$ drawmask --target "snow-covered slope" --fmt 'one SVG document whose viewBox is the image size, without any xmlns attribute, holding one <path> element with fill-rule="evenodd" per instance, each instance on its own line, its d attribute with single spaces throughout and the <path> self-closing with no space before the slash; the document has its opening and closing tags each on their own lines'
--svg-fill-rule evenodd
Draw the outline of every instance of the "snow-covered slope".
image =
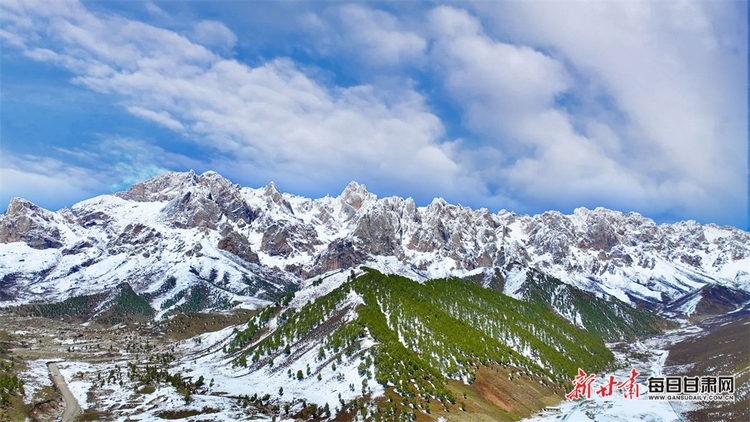
<svg viewBox="0 0 750 422">
<path fill-rule="evenodd" d="M 56 212 L 46 211 L 20 198 L 14 198 L 0 219 L 0 301 L 15 303 L 62 298 L 105 290 L 127 281 L 137 293 L 151 293 L 156 309 L 166 309 L 188 300 L 187 290 L 199 282 L 223 297 L 223 304 L 238 301 L 253 305 L 253 298 L 270 298 L 292 285 L 338 269 L 364 264 L 417 279 L 481 273 L 486 268 L 513 269 L 507 275 L 509 284 L 524 283 L 518 266 L 531 268 L 601 296 L 611 295 L 629 303 L 664 303 L 713 283 L 750 291 L 750 233 L 735 228 L 701 225 L 693 221 L 659 225 L 636 213 L 625 214 L 605 209 L 577 209 L 571 216 L 552 211 L 535 216 L 519 215 L 504 210 L 494 214 L 485 209 L 474 210 L 437 199 L 425 207 L 417 207 L 411 198 L 388 197 L 380 199 L 353 181 L 339 196 L 311 199 L 280 192 L 273 183 L 258 189 L 239 187 L 212 171 L 199 175 L 191 172 L 166 174 L 138 184 L 126 192 L 93 198 Z"/>
<path fill-rule="evenodd" d="M 110 290 L 121 283 L 129 283 L 136 292 L 152 297 L 152 306 L 161 311 L 185 305 L 197 291 L 212 292 L 203 307 L 228 307 L 239 303 L 254 309 L 300 281 L 289 273 L 260 265 L 245 238 L 232 231 L 225 221 L 243 221 L 244 215 L 211 214 L 213 202 L 202 203 L 216 191 L 199 183 L 199 177 L 192 173 L 187 175 L 171 174 L 152 181 L 155 186 L 164 183 L 161 196 L 154 195 L 147 201 L 137 201 L 138 187 L 119 195 L 105 195 L 78 203 L 72 208 L 52 213 L 16 197 L 0 220 L 2 243 L 0 247 L 0 299 L 6 304 L 16 304 L 34 301 L 58 301 L 72 296 L 87 295 Z"/>
</svg>

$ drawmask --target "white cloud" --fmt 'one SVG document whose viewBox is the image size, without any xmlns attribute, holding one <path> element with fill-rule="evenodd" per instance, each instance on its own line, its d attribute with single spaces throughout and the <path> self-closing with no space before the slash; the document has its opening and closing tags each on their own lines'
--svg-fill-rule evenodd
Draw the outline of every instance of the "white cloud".
<svg viewBox="0 0 750 422">
<path fill-rule="evenodd" d="M 726 219 L 742 225 L 745 217 L 747 156 L 746 91 L 735 87 L 747 85 L 746 48 L 738 48 L 734 32 L 717 33 L 724 7 L 699 3 L 653 3 L 633 2 L 568 3 L 513 2 L 498 4 L 477 3 L 475 9 L 488 25 L 463 10 L 439 6 L 429 15 L 436 41 L 431 54 L 444 67 L 446 87 L 462 106 L 469 126 L 491 140 L 507 164 L 500 173 L 506 189 L 521 198 L 548 206 L 569 207 L 586 202 L 652 214 L 670 213 L 677 218 Z M 561 93 L 580 102 L 570 111 L 556 101 Z M 487 27 L 511 41 L 502 43 L 488 34 Z M 721 12 L 706 11 L 711 6 Z"/>
<path fill-rule="evenodd" d="M 397 71 L 406 66 L 419 66 L 424 65 L 428 43 L 418 23 L 412 22 L 408 24 L 392 13 L 358 4 L 344 4 L 326 9 L 318 13 L 308 12 L 297 19 L 299 26 L 311 36 L 311 43 L 318 53 L 325 56 L 356 63 L 357 72 L 366 73 L 371 77 L 383 78 L 383 71 Z"/>
<path fill-rule="evenodd" d="M 66 149 L 56 148 L 47 152 L 57 157 L 25 154 L 15 154 L 0 149 L 0 206 L 7 203 L 12 196 L 20 196 L 46 208 L 61 203 L 69 206 L 79 201 L 102 193 L 125 190 L 135 183 L 168 171 L 166 167 L 178 166 L 200 168 L 199 164 L 183 156 L 169 153 L 158 147 L 142 141 L 123 138 L 103 138 L 97 144 L 82 145 L 74 149 Z"/>
<path fill-rule="evenodd" d="M 55 148 L 57 153 L 72 158 L 78 165 L 93 169 L 99 172 L 104 183 L 122 188 L 129 187 L 133 178 L 140 174 L 149 174 L 146 178 L 166 172 L 168 168 L 179 167 L 200 168 L 199 163 L 182 155 L 166 151 L 158 146 L 142 140 L 119 137 L 101 136 L 97 143 L 85 144 L 72 149 Z"/>
<path fill-rule="evenodd" d="M 126 107 L 129 112 L 139 117 L 153 121 L 169 129 L 180 131 L 185 130 L 182 124 L 171 117 L 169 113 L 164 111 L 160 112 L 146 109 L 135 105 Z"/>
<path fill-rule="evenodd" d="M 16 34 L 10 31 L 0 28 L 0 39 L 2 39 L 6 45 L 15 47 L 16 48 L 22 48 L 24 44 L 23 39 Z"/>
<path fill-rule="evenodd" d="M 203 45 L 227 49 L 231 49 L 237 43 L 237 37 L 232 31 L 221 22 L 210 20 L 202 20 L 194 25 L 191 37 L 194 41 Z"/>
<path fill-rule="evenodd" d="M 422 96 L 410 88 L 401 92 L 382 92 L 369 85 L 346 87 L 328 87 L 311 78 L 288 59 L 278 58 L 255 67 L 217 56 L 207 49 L 174 32 L 115 16 L 93 14 L 77 3 L 71 2 L 69 9 L 49 14 L 43 4 L 25 8 L 19 5 L 20 13 L 33 17 L 34 28 L 15 28 L 25 41 L 27 54 L 37 60 L 52 61 L 75 73 L 74 82 L 99 92 L 112 94 L 133 114 L 180 132 L 184 129 L 186 138 L 228 156 L 259 173 L 281 172 L 286 178 L 314 183 L 341 183 L 352 179 L 369 180 L 376 174 L 379 180 L 418 186 L 428 183 L 435 188 L 456 191 L 456 173 L 459 169 L 450 156 L 451 150 L 440 145 L 444 132 L 440 119 L 429 111 Z M 413 35 L 402 35 L 391 39 L 383 48 L 384 59 L 396 59 L 424 46 Z M 386 14 L 372 12 L 380 24 L 393 24 Z M 368 12 L 356 8 L 348 11 L 363 19 Z"/>
<path fill-rule="evenodd" d="M 27 156 L 14 156 L 3 152 L 3 161 L 0 165 L 0 207 L 7 205 L 11 197 L 17 196 L 22 197 L 44 207 L 48 207 L 52 204 L 64 203 L 70 205 L 84 198 L 92 196 L 103 190 L 104 186 L 99 178 L 95 177 L 90 169 L 70 165 L 56 159 Z"/>
<path fill-rule="evenodd" d="M 238 37 L 219 21 L 184 22 L 187 35 L 113 15 L 91 12 L 78 2 L 30 2 L 2 4 L 0 36 L 9 48 L 21 48 L 27 57 L 64 67 L 74 74 L 73 82 L 109 95 L 131 113 L 170 129 L 208 152 L 203 163 L 232 177 L 263 182 L 271 179 L 303 191 L 331 189 L 356 178 L 372 187 L 400 185 L 400 193 L 418 192 L 486 205 L 520 209 L 601 205 L 648 214 L 745 224 L 747 153 L 746 89 L 747 75 L 747 5 L 742 2 L 601 2 L 597 3 L 481 2 L 464 5 L 471 10 L 440 6 L 423 15 L 421 7 L 391 7 L 392 13 L 360 5 L 340 5 L 288 18 L 321 38 L 302 42 L 302 48 L 315 47 L 330 60 L 353 60 L 364 83 L 345 87 L 326 81 L 325 69 L 305 68 L 282 56 L 251 66 L 229 58 Z M 447 142 L 443 122 L 429 107 L 443 100 L 430 83 L 437 79 L 460 108 L 465 139 Z M 409 79 L 421 71 L 429 82 Z"/>
<path fill-rule="evenodd" d="M 4 159 L 0 166 L 0 207 L 7 205 L 10 199 L 15 196 L 24 198 L 43 207 L 54 208 L 61 204 L 71 206 L 81 200 L 107 192 L 126 190 L 135 183 L 168 171 L 147 161 L 121 160 L 111 162 L 112 157 L 103 151 L 85 155 L 103 164 L 107 159 L 107 165 L 93 166 L 87 165 L 83 166 L 75 165 L 55 158 L 26 155 L 14 155 L 3 152 Z"/>
<path fill-rule="evenodd" d="M 144 8 L 152 15 L 160 17 L 169 17 L 167 13 L 152 1 L 148 1 L 144 2 Z"/>
<path fill-rule="evenodd" d="M 353 4 L 343 5 L 339 10 L 342 32 L 341 36 L 364 60 L 375 66 L 396 65 L 412 62 L 422 57 L 427 45 L 426 40 L 415 32 L 405 29 L 399 19 L 390 13 Z"/>
<path fill-rule="evenodd" d="M 123 191 L 128 189 L 134 184 L 168 172 L 169 170 L 153 164 L 148 164 L 119 162 L 114 165 L 113 171 L 119 176 L 113 183 L 108 184 L 108 189 L 112 192 Z"/>
<path fill-rule="evenodd" d="M 469 124 L 476 130 L 490 136 L 501 131 L 511 131 L 510 135 L 518 137 L 523 134 L 515 133 L 513 121 L 538 113 L 548 108 L 556 94 L 563 92 L 568 88 L 566 71 L 561 63 L 531 48 L 494 41 L 485 34 L 477 18 L 469 15 L 465 10 L 448 7 L 438 7 L 430 13 L 429 17 L 436 40 L 431 53 L 436 63 L 441 63 L 445 71 L 445 83 L 453 95 L 465 106 Z"/>
</svg>

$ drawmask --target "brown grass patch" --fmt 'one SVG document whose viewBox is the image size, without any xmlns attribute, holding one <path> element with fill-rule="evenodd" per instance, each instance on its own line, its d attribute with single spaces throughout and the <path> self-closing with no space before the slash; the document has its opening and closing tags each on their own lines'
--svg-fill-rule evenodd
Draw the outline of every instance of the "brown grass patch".
<svg viewBox="0 0 750 422">
<path fill-rule="evenodd" d="M 185 340 L 207 332 L 211 332 L 218 331 L 229 326 L 245 323 L 258 311 L 242 309 L 237 309 L 229 313 L 216 314 L 202 313 L 184 313 L 176 315 L 163 323 L 166 332 L 169 337 L 176 340 Z"/>
<path fill-rule="evenodd" d="M 216 413 L 221 410 L 205 407 L 199 410 L 195 409 L 169 410 L 156 413 L 156 416 L 163 419 L 171 420 L 182 419 L 198 415 Z"/>
<path fill-rule="evenodd" d="M 448 407 L 449 412 L 445 413 L 441 408 L 435 408 L 434 417 L 442 416 L 451 421 L 491 422 L 514 421 L 531 415 L 547 406 L 555 405 L 564 399 L 564 391 L 561 386 L 540 384 L 541 378 L 527 375 L 518 376 L 517 372 L 522 372 L 522 369 L 500 366 L 478 368 L 474 383 L 467 385 L 458 381 L 449 381 L 448 387 L 456 398 L 456 404 Z M 465 407 L 465 411 L 461 410 L 462 402 Z M 514 379 L 509 380 L 511 373 Z"/>
<path fill-rule="evenodd" d="M 666 362 L 665 372 L 672 375 L 701 376 L 714 376 L 738 374 L 735 380 L 736 401 L 732 403 L 722 402 L 710 402 L 701 404 L 704 408 L 686 412 L 683 416 L 690 421 L 728 420 L 746 421 L 750 420 L 750 355 L 748 347 L 750 343 L 750 312 L 746 309 L 736 313 L 715 318 L 706 319 L 700 325 L 708 332 L 698 337 L 692 337 L 671 347 Z M 669 368 L 674 365 L 692 365 L 688 371 L 680 368 L 680 373 L 676 373 L 678 368 Z"/>
</svg>

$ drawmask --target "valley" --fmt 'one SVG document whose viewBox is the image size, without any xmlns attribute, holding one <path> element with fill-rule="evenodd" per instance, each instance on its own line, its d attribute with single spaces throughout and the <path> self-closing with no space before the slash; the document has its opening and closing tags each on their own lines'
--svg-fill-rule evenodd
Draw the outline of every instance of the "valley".
<svg viewBox="0 0 750 422">
<path fill-rule="evenodd" d="M 734 358 L 718 371 L 738 370 L 738 402 L 725 407 L 640 399 L 637 405 L 621 396 L 577 402 L 565 400 L 564 395 L 572 388 L 569 380 L 534 368 L 519 355 L 514 362 L 499 362 L 476 354 L 465 377 L 447 379 L 441 391 L 435 374 L 420 388 L 418 372 L 411 375 L 408 384 L 399 384 L 397 378 L 367 383 L 371 369 L 376 377 L 388 376 L 375 365 L 378 355 L 371 349 L 388 344 L 386 338 L 366 322 L 356 340 L 344 354 L 336 356 L 325 345 L 346 317 L 330 311 L 331 321 L 309 331 L 310 342 L 304 336 L 287 351 L 281 345 L 263 354 L 259 364 L 244 371 L 237 363 L 243 349 L 236 340 L 248 321 L 262 321 L 262 313 L 239 310 L 234 312 L 181 314 L 160 322 L 137 322 L 113 326 L 17 315 L 6 310 L 0 314 L 0 327 L 25 327 L 1 332 L 6 355 L 20 363 L 18 373 L 25 385 L 24 404 L 8 420 L 23 420 L 28 414 L 33 421 L 70 420 L 87 421 L 168 420 L 203 421 L 260 420 L 331 420 L 512 421 L 527 417 L 528 422 L 563 420 L 637 420 L 667 421 L 678 420 L 701 421 L 708 412 L 721 412 L 725 420 L 740 420 L 748 399 L 748 364 L 741 339 L 734 334 L 748 329 L 748 309 L 709 319 L 635 341 L 606 343 L 615 355 L 606 366 L 590 366 L 591 360 L 581 357 L 571 363 L 598 374 L 612 374 L 624 380 L 632 367 L 638 369 L 642 392 L 648 376 L 664 373 L 686 374 L 685 363 L 698 362 L 691 371 L 697 374 L 716 373 L 710 359 Z M 324 307 L 338 290 L 351 292 L 341 298 L 344 312 L 353 292 L 371 285 L 387 286 L 386 276 L 365 268 L 353 279 L 344 272 L 329 278 L 346 278 L 339 287 L 321 296 L 328 289 L 321 283 L 311 284 L 289 299 L 290 310 L 297 304 L 300 308 L 284 321 L 267 318 L 269 325 L 258 338 L 273 341 L 271 334 L 296 321 L 308 321 L 317 304 Z M 80 416 L 71 420 L 64 414 L 73 412 L 50 377 L 54 363 L 80 407 Z M 441 291 L 459 288 L 464 294 L 453 293 L 448 297 L 472 297 L 471 302 L 482 308 L 480 297 L 494 298 L 490 290 L 474 290 L 471 283 L 459 281 L 452 287 L 442 286 Z M 410 288 L 407 280 L 394 278 L 396 291 L 409 288 L 396 296 L 402 300 L 427 293 L 417 284 Z M 422 359 L 432 354 L 426 344 L 408 346 L 419 351 Z M 423 337 L 398 331 L 404 345 Z M 409 359 L 389 357 L 387 362 L 409 364 Z M 439 334 L 444 321 L 431 330 L 436 338 Z M 459 353 L 470 358 L 475 351 L 469 348 Z M 421 363 L 418 368 L 434 367 L 435 363 Z M 371 368 L 361 367 L 374 356 Z M 257 350 L 264 341 L 251 341 Z M 407 322 L 398 329 L 419 325 Z M 390 321 L 409 320 L 404 315 Z M 707 344 L 701 348 L 694 347 L 695 342 Z M 502 309 L 499 301 L 491 308 Z M 407 309 L 419 309 L 414 302 Z M 384 304 L 384 296 L 374 302 Z M 713 347 L 718 342 L 726 347 Z"/>
<path fill-rule="evenodd" d="M 212 171 L 199 175 L 191 172 L 164 174 L 113 195 L 104 195 L 52 213 L 17 197 L 0 217 L 0 376 L 0 420 L 153 421 L 451 421 L 654 420 L 743 420 L 750 387 L 748 311 L 750 296 L 750 234 L 734 228 L 686 222 L 659 225 L 636 213 L 579 209 L 569 216 L 554 211 L 532 216 L 472 209 L 438 200 L 418 208 L 410 198 L 378 198 L 354 181 L 338 196 L 310 199 L 280 192 L 273 183 L 261 189 L 241 188 Z M 573 402 L 565 399 L 579 370 L 622 379 L 635 367 L 643 390 L 649 374 L 736 376 L 736 403 L 663 402 L 641 398 L 640 407 L 621 397 Z"/>
</svg>

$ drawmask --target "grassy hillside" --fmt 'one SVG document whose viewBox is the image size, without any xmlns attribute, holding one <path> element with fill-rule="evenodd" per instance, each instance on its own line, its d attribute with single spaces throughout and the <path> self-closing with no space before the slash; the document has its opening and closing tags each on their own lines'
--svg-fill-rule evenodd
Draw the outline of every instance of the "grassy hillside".
<svg viewBox="0 0 750 422">
<path fill-rule="evenodd" d="M 13 362 L 0 358 L 0 420 L 5 421 L 25 421 L 23 396 L 24 394 L 24 388 L 22 382 L 13 370 Z"/>
<path fill-rule="evenodd" d="M 530 269 L 522 291 L 522 296 L 528 301 L 548 308 L 563 315 L 599 338 L 605 341 L 612 341 L 637 338 L 656 334 L 674 324 L 649 311 L 635 308 L 613 297 L 606 299 L 599 298 L 592 294 L 564 283 L 555 278 Z"/>
<path fill-rule="evenodd" d="M 350 280 L 337 289 L 298 309 L 278 307 L 268 308 L 250 320 L 246 329 L 239 331 L 227 349 L 227 353 L 237 353 L 236 364 L 246 366 L 272 365 L 274 357 L 290 351 L 297 342 L 312 335 L 320 340 L 319 357 L 331 366 L 345 358 L 360 357 L 359 371 L 364 381 L 372 379 L 404 398 L 406 409 L 428 409 L 431 403 L 434 410 L 455 408 L 463 399 L 456 397 L 457 388 L 448 382 L 455 379 L 472 385 L 485 368 L 496 368 L 508 382 L 522 379 L 543 386 L 566 388 L 581 365 L 593 372 L 605 368 L 613 361 L 613 356 L 598 336 L 575 327 L 543 305 L 516 300 L 498 292 L 456 279 L 433 280 L 422 284 L 400 276 L 382 274 L 369 268 L 364 274 Z M 360 301 L 353 317 L 347 317 L 345 308 L 354 296 Z M 375 341 L 373 346 L 365 349 L 362 343 L 367 337 Z M 369 393 L 363 382 L 362 395 Z"/>
<path fill-rule="evenodd" d="M 116 325 L 122 323 L 150 320 L 154 315 L 154 311 L 146 299 L 134 292 L 129 284 L 124 283 L 117 286 L 117 294 L 107 305 L 107 309 L 95 318 L 96 321 L 105 325 Z"/>
<path fill-rule="evenodd" d="M 11 308 L 15 313 L 21 316 L 34 316 L 57 319 L 60 318 L 70 322 L 84 322 L 89 320 L 95 314 L 98 307 L 106 298 L 107 294 L 97 294 L 95 295 L 85 295 L 72 297 L 61 302 L 53 303 L 43 303 L 22 305 L 17 307 Z"/>
<path fill-rule="evenodd" d="M 121 283 L 109 294 L 104 293 L 92 295 L 75 296 L 61 302 L 53 303 L 28 304 L 12 308 L 12 311 L 21 316 L 36 316 L 57 319 L 61 319 L 71 322 L 85 322 L 92 319 L 104 325 L 114 325 L 125 322 L 143 321 L 153 318 L 154 311 L 145 298 L 135 293 L 128 283 Z"/>
</svg>

